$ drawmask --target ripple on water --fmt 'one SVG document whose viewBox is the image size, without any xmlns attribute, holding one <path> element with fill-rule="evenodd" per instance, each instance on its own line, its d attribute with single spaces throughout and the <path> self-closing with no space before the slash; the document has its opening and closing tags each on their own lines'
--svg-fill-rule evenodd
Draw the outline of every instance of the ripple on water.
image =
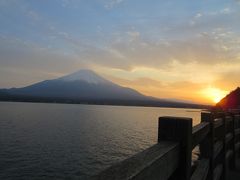
<svg viewBox="0 0 240 180">
<path fill-rule="evenodd" d="M 183 116 L 181 115 L 192 117 L 199 120 L 200 112 L 193 112 L 189 113 L 183 109 L 154 108 L 134 107 L 108 106 L 72 105 L 56 104 L 13 103 L 4 103 L 0 102 L 0 168 L 0 179 L 8 180 L 23 179 L 39 180 L 54 179 L 85 179 L 99 172 L 107 167 L 132 155 L 156 143 L 157 139 L 158 117 L 168 115 Z"/>
</svg>

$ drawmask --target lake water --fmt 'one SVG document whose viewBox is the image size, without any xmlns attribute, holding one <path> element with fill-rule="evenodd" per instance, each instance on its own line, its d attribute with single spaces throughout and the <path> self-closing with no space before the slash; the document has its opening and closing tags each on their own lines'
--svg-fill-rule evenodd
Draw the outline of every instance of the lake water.
<svg viewBox="0 0 240 180">
<path fill-rule="evenodd" d="M 0 102 L 0 179 L 7 180 L 29 179 L 33 180 L 58 179 L 86 179 L 109 166 L 134 154 L 156 143 L 157 141 L 158 117 L 167 115 L 174 116 L 192 117 L 196 125 L 200 120 L 200 110 L 196 110 L 167 108 L 145 107 L 102 106 L 94 105 L 49 104 Z"/>
</svg>

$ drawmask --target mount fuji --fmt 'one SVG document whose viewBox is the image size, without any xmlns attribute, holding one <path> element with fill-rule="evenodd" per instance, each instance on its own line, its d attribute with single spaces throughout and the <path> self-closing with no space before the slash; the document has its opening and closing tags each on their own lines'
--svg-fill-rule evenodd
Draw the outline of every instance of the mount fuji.
<svg viewBox="0 0 240 180">
<path fill-rule="evenodd" d="M 14 88 L 1 90 L 0 92 L 7 94 L 10 96 L 17 96 L 37 98 L 65 99 L 78 100 L 146 100 L 151 98 L 146 96 L 145 96 L 135 90 L 131 89 L 132 88 L 123 87 L 103 78 L 92 71 L 87 69 L 83 69 L 68 75 L 56 79 L 50 80 L 46 80 L 26 87 L 20 88 Z"/>
<path fill-rule="evenodd" d="M 46 102 L 69 103 L 99 104 L 122 105 L 129 105 L 152 106 L 157 106 L 180 107 L 192 107 L 193 104 L 181 102 L 175 102 L 163 99 L 159 99 L 152 97 L 144 95 L 133 89 L 126 87 L 121 86 L 110 81 L 96 74 L 93 70 L 83 69 L 68 75 L 55 79 L 47 80 L 28 86 L 22 88 L 0 89 L 0 101 L 13 101 L 36 102 Z M 198 107 L 198 105 L 194 105 L 194 107 Z"/>
</svg>

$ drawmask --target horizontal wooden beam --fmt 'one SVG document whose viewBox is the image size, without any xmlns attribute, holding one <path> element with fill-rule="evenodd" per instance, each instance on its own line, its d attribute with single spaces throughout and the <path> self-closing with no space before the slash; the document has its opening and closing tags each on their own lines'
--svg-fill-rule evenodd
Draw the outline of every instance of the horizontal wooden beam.
<svg viewBox="0 0 240 180">
<path fill-rule="evenodd" d="M 223 125 L 223 119 L 221 118 L 217 118 L 215 119 L 214 120 L 214 128 L 217 128 Z"/>
<path fill-rule="evenodd" d="M 225 157 L 227 161 L 232 158 L 233 154 L 233 151 L 232 150 L 228 150 L 225 156 Z"/>
<path fill-rule="evenodd" d="M 223 148 L 223 142 L 219 141 L 217 141 L 214 145 L 214 158 L 215 160 L 218 155 L 219 155 Z"/>
<path fill-rule="evenodd" d="M 233 134 L 231 133 L 229 133 L 225 135 L 225 143 L 228 144 L 233 138 Z"/>
<path fill-rule="evenodd" d="M 183 117 L 160 117 L 159 120 L 158 143 L 147 149 L 125 160 L 114 165 L 92 178 L 92 180 L 142 180 L 146 179 L 155 180 L 166 180 L 170 178 L 185 180 L 202 180 L 211 179 L 218 180 L 224 178 L 226 175 L 226 162 L 229 161 L 234 160 L 234 153 L 240 149 L 240 143 L 238 138 L 240 135 L 240 115 L 233 114 L 219 113 L 216 116 L 211 113 L 202 113 L 201 118 L 202 122 L 192 128 L 192 119 Z M 200 158 L 192 175 L 191 174 L 191 153 L 193 148 L 198 145 L 200 145 Z"/>
<path fill-rule="evenodd" d="M 224 165 L 220 164 L 219 165 L 218 164 L 214 170 L 214 180 L 220 180 L 221 176 L 222 176 L 223 166 Z"/>
<path fill-rule="evenodd" d="M 209 168 L 209 161 L 210 163 L 209 159 L 203 159 L 199 161 L 197 167 L 194 172 L 191 178 L 191 180 L 206 180 L 208 174 Z"/>
<path fill-rule="evenodd" d="M 177 169 L 179 161 L 179 152 L 180 152 L 178 143 L 170 142 L 165 142 L 163 141 L 125 160 L 114 165 L 92 178 L 92 180 L 138 180 L 142 179 L 161 180 L 167 180 L 174 172 Z"/>
<path fill-rule="evenodd" d="M 236 136 L 240 135 L 240 128 L 236 128 L 238 129 L 235 129 L 235 134 Z"/>
<path fill-rule="evenodd" d="M 233 118 L 230 116 L 226 116 L 225 119 L 226 123 L 228 124 L 228 123 L 232 122 Z"/>
<path fill-rule="evenodd" d="M 240 142 L 239 142 L 235 144 L 235 151 L 239 151 L 240 149 Z"/>
<path fill-rule="evenodd" d="M 208 134 L 210 130 L 210 123 L 206 122 L 203 122 L 193 127 L 192 134 L 192 149 L 202 141 Z"/>
</svg>

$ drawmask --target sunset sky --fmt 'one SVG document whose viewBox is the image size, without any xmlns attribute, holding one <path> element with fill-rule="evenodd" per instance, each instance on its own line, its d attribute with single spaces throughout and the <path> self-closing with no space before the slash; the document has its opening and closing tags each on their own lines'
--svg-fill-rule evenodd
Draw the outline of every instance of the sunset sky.
<svg viewBox="0 0 240 180">
<path fill-rule="evenodd" d="M 240 0 L 204 0 L 198 1 L 186 0 L 0 0 L 0 88 L 21 87 L 47 79 L 52 79 L 85 68 L 91 69 L 106 78 L 121 85 L 133 88 L 144 94 L 161 98 L 181 99 L 199 103 L 211 104 L 218 101 L 227 93 L 240 85 Z"/>
</svg>

